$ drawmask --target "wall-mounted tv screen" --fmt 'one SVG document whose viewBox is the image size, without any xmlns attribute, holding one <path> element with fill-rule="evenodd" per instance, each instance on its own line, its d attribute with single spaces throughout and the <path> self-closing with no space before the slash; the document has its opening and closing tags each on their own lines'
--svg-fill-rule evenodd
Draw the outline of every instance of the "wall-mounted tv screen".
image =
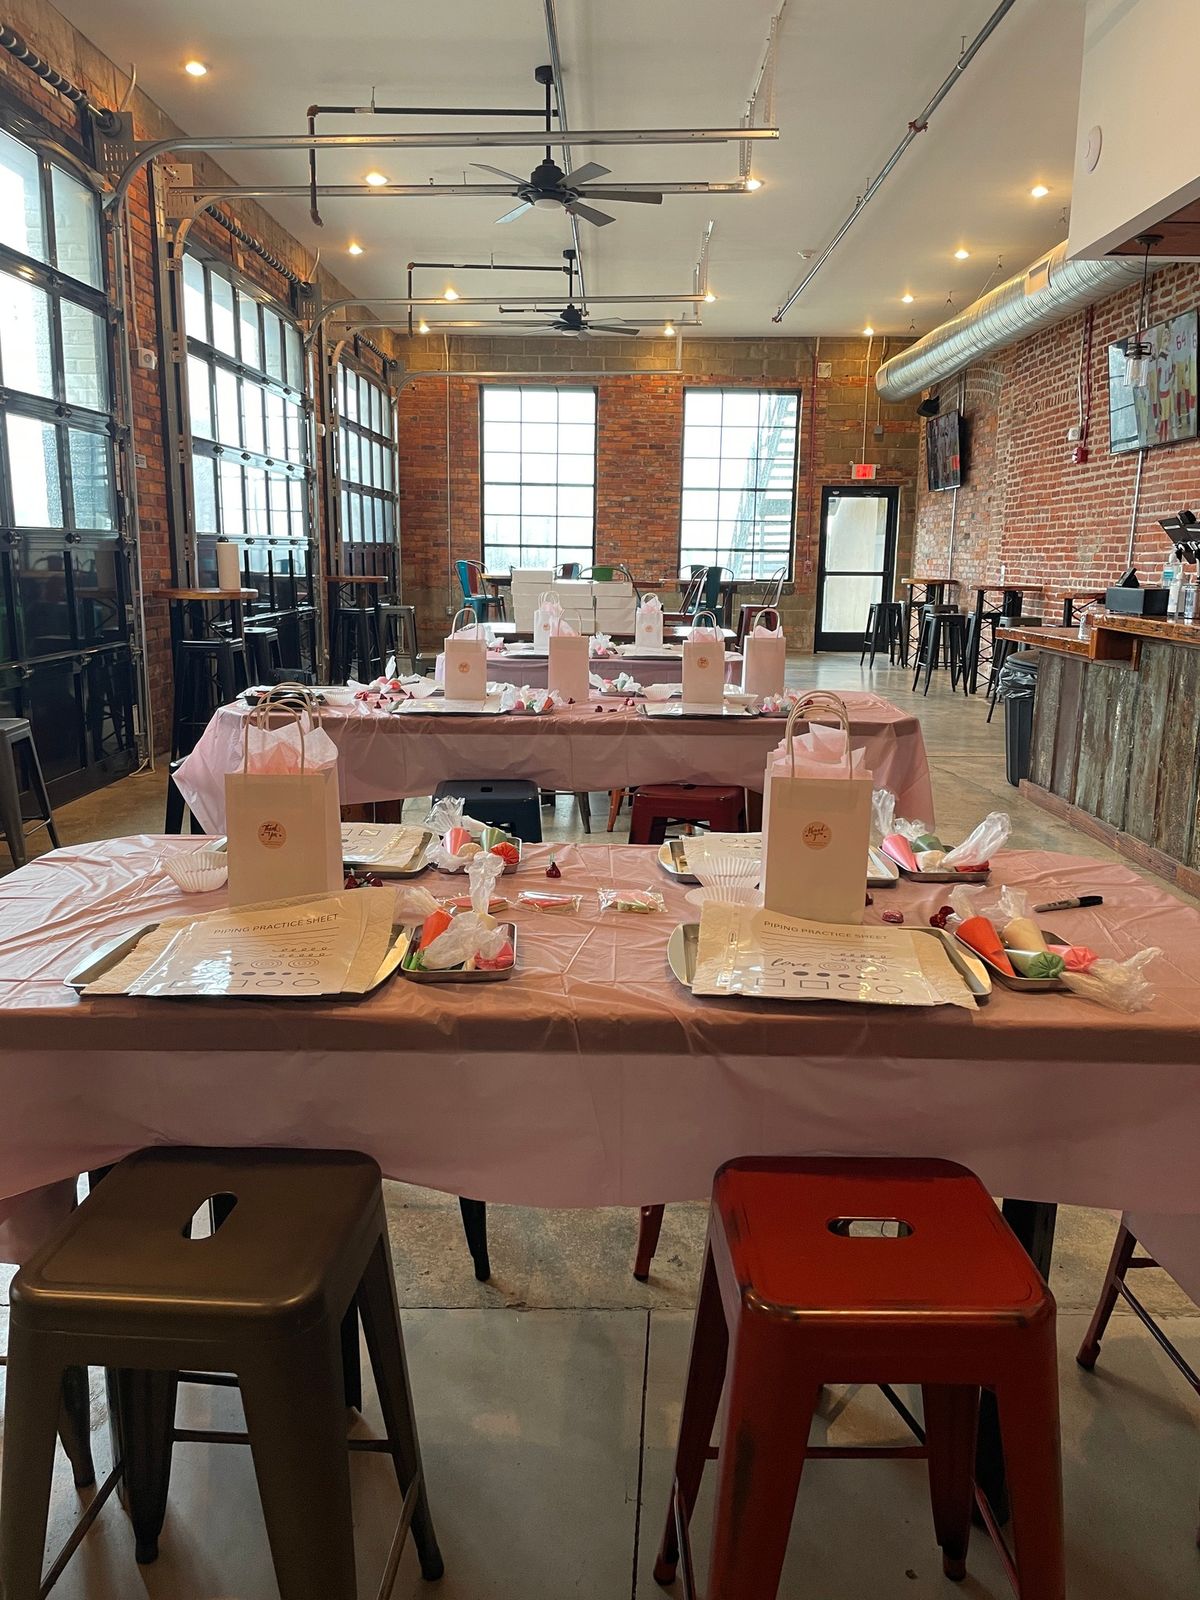
<svg viewBox="0 0 1200 1600">
<path fill-rule="evenodd" d="M 959 411 L 953 410 L 928 419 L 926 426 L 926 456 L 928 489 L 933 492 L 960 487 L 962 482 L 963 420 Z"/>
<path fill-rule="evenodd" d="M 1124 342 L 1108 346 L 1109 382 L 1110 448 L 1114 453 L 1194 439 L 1198 436 L 1197 371 L 1198 313 L 1193 309 L 1148 329 L 1142 337 L 1152 350 L 1148 384 L 1134 388 L 1126 382 Z"/>
</svg>

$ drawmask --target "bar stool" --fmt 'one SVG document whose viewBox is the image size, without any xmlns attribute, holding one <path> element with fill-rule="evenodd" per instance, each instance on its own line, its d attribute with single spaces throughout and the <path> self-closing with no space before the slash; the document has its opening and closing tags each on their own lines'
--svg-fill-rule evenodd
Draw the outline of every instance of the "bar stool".
<svg viewBox="0 0 1200 1600">
<path fill-rule="evenodd" d="M 924 694 L 927 695 L 932 672 L 940 664 L 944 653 L 950 668 L 952 689 L 957 689 L 961 679 L 964 695 L 969 693 L 966 668 L 967 618 L 955 608 L 925 607 L 922 612 L 921 625 L 913 686 L 914 693 L 924 668 L 925 673 Z"/>
<path fill-rule="evenodd" d="M 524 842 L 539 843 L 542 839 L 539 792 L 536 784 L 525 780 L 503 779 L 461 779 L 440 781 L 433 796 L 434 801 L 449 797 L 462 798 L 464 813 L 477 821 L 509 830 Z"/>
<path fill-rule="evenodd" d="M 45 826 L 54 848 L 59 848 L 60 842 L 30 723 L 26 718 L 0 718 L 0 830 L 4 835 L 14 864 L 18 869 L 26 864 L 28 855 L 25 841 L 29 834 Z M 24 765 L 26 782 L 39 806 L 38 820 L 27 830 L 19 795 L 23 786 L 18 768 L 18 760 Z"/>
<path fill-rule="evenodd" d="M 183 762 L 183 757 L 169 762 L 164 827 L 164 833 L 168 835 L 182 835 L 186 829 L 190 834 L 192 817 L 183 795 L 176 782 L 176 775 Z"/>
<path fill-rule="evenodd" d="M 13 1280 L 0 1521 L 0 1585 L 7 1600 L 35 1600 L 39 1593 L 60 1382 L 65 1367 L 95 1365 L 110 1368 L 124 1478 L 139 1563 L 155 1560 L 167 1501 L 177 1385 L 181 1374 L 233 1374 L 240 1388 L 249 1432 L 233 1441 L 251 1445 L 281 1600 L 355 1600 L 356 1584 L 340 1334 L 343 1317 L 356 1304 L 363 1321 L 387 1434 L 379 1448 L 391 1454 L 404 1501 L 382 1593 L 390 1588 L 410 1521 L 424 1576 L 441 1577 L 442 1563 L 427 1502 L 396 1300 L 378 1165 L 358 1152 L 242 1151 L 157 1148 L 121 1161 Z M 192 1239 L 191 1219 L 210 1200 L 218 1220 L 209 1238 Z"/>
<path fill-rule="evenodd" d="M 253 682 L 266 685 L 272 681 L 270 674 L 284 665 L 278 628 L 262 625 L 249 625 L 243 630 L 249 662 L 253 673 Z"/>
<path fill-rule="evenodd" d="M 379 644 L 371 597 L 387 585 L 388 580 L 382 575 L 362 574 L 334 574 L 327 577 L 330 605 L 330 623 L 331 671 L 335 681 L 343 681 L 349 674 L 351 659 L 361 681 L 369 681 L 378 656 Z M 354 597 L 352 606 L 344 603 L 345 591 Z"/>
<path fill-rule="evenodd" d="M 717 831 L 740 832 L 746 830 L 745 793 L 742 788 L 729 786 L 705 786 L 686 783 L 640 786 L 634 795 L 629 840 L 630 844 L 662 844 L 665 838 L 666 828 L 671 822 L 704 823 Z"/>
<path fill-rule="evenodd" d="M 378 633 L 378 648 L 381 661 L 385 663 L 390 656 L 398 661 L 402 658 L 408 660 L 412 674 L 418 673 L 419 651 L 415 607 L 387 601 L 377 605 L 375 614 Z"/>
<path fill-rule="evenodd" d="M 203 639 L 182 639 L 176 644 L 172 744 L 172 757 L 189 754 L 218 708 L 232 701 L 250 682 L 246 645 L 243 637 L 222 636 Z"/>
<path fill-rule="evenodd" d="M 898 655 L 902 665 L 906 667 L 908 656 L 904 620 L 904 607 L 901 602 L 880 602 L 870 605 L 860 657 L 860 666 L 869 648 L 870 654 L 870 667 L 874 665 L 878 649 L 887 648 L 889 663 L 893 665 Z"/>
<path fill-rule="evenodd" d="M 810 1458 L 922 1455 L 927 1459 L 935 1533 L 947 1577 L 965 1577 L 973 1498 L 973 1463 L 980 1387 L 996 1391 L 1012 1506 L 1016 1569 L 1022 1600 L 1065 1600 L 1065 1584 L 1054 1300 L 977 1177 L 955 1163 L 933 1160 L 744 1158 L 724 1165 L 716 1174 L 668 1517 L 654 1577 L 667 1586 L 682 1565 L 685 1593 L 695 1595 L 688 1531 L 721 1398 L 725 1394 L 706 1600 L 771 1600 L 777 1593 L 802 1470 Z M 809 1447 L 808 1434 L 820 1388 L 824 1383 L 885 1384 L 898 1381 L 923 1385 L 925 1437 L 920 1448 Z"/>
</svg>

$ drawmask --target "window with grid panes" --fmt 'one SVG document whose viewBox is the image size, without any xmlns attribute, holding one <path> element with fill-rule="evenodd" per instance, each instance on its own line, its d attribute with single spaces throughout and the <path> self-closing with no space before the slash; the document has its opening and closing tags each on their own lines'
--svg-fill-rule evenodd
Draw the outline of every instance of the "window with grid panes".
<svg viewBox="0 0 1200 1600">
<path fill-rule="evenodd" d="M 187 338 L 187 388 L 192 438 L 193 519 L 201 584 L 216 581 L 215 536 L 237 541 L 306 540 L 308 535 L 307 483 L 308 437 L 304 397 L 305 363 L 300 329 L 263 293 L 242 282 L 229 267 L 188 253 L 183 262 L 185 331 Z"/>
<path fill-rule="evenodd" d="M 484 568 L 493 572 L 525 567 L 556 569 L 567 561 L 590 567 L 594 559 L 596 390 L 589 387 L 484 386 L 481 390 L 482 426 L 481 473 Z"/>
<path fill-rule="evenodd" d="M 392 399 L 381 382 L 343 361 L 339 364 L 337 380 L 338 412 L 338 456 L 343 571 L 386 574 L 393 572 L 396 525 L 396 448 Z"/>
<path fill-rule="evenodd" d="M 133 673 L 129 645 L 129 572 L 121 538 L 114 437 L 116 430 L 100 199 L 81 174 L 49 152 L 0 130 L 0 715 L 30 718 L 51 790 L 75 794 L 126 769 L 133 761 Z"/>
<path fill-rule="evenodd" d="M 795 391 L 703 388 L 685 389 L 680 538 L 680 566 L 727 567 L 737 579 L 764 579 L 783 566 L 791 578 L 796 480 L 799 394 Z"/>
</svg>

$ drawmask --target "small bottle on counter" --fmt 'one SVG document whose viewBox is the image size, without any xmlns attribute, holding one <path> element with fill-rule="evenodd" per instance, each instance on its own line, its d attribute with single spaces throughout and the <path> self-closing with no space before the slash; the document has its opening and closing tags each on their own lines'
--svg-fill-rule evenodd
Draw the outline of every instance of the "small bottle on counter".
<svg viewBox="0 0 1200 1600">
<path fill-rule="evenodd" d="M 1198 587 L 1196 578 L 1189 577 L 1182 588 L 1180 617 L 1187 622 L 1196 620 Z"/>
<path fill-rule="evenodd" d="M 1178 566 L 1171 568 L 1172 580 L 1169 586 L 1168 609 L 1168 615 L 1173 617 L 1181 615 L 1183 602 L 1183 592 L 1185 585 L 1185 575 L 1181 559 Z"/>
</svg>

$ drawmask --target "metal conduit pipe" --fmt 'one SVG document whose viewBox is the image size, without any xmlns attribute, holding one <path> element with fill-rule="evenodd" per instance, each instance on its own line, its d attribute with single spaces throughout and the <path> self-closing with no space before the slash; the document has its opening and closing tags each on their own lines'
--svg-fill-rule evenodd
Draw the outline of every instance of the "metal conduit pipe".
<svg viewBox="0 0 1200 1600">
<path fill-rule="evenodd" d="M 908 125 L 907 131 L 884 166 L 857 200 L 854 208 L 838 227 L 828 245 L 824 248 L 796 286 L 773 315 L 772 321 L 780 322 L 794 302 L 821 269 L 826 260 L 892 172 L 917 136 L 927 130 L 930 118 L 957 82 L 966 68 L 1012 7 L 1016 0 L 1001 0 L 972 41 L 964 50 L 949 73 L 925 107 Z"/>
<path fill-rule="evenodd" d="M 544 0 L 544 14 L 554 93 L 560 134 L 565 136 L 569 128 L 568 116 L 562 84 L 562 68 L 554 0 Z M 585 270 L 581 247 L 581 238 L 578 219 L 568 212 L 572 244 L 575 251 L 575 268 L 578 281 L 579 303 L 585 315 L 588 309 Z M 564 139 L 562 153 L 566 169 L 569 173 L 575 167 L 571 147 Z"/>
<path fill-rule="evenodd" d="M 1015 275 L 886 362 L 876 372 L 876 387 L 883 400 L 900 401 L 962 370 L 972 362 L 1022 338 L 1037 329 L 1052 325 L 1141 278 L 1142 258 L 1112 257 L 1100 260 L 1068 261 L 1066 240 L 1035 261 L 1026 271 Z"/>
<path fill-rule="evenodd" d="M 87 113 L 103 133 L 112 134 L 118 129 L 119 123 L 116 113 L 93 102 L 84 90 L 60 73 L 34 51 L 18 33 L 6 24 L 0 24 L 0 47 L 51 87 Z"/>
<path fill-rule="evenodd" d="M 417 269 L 456 271 L 472 271 L 476 270 L 555 273 L 569 275 L 569 270 L 565 263 L 561 265 L 535 264 L 513 264 L 497 263 L 493 260 L 486 262 L 457 262 L 411 261 L 407 264 L 407 279 L 408 297 L 412 298 L 414 291 L 413 273 Z M 410 306 L 407 322 L 409 335 L 414 334 L 412 311 Z"/>
</svg>

